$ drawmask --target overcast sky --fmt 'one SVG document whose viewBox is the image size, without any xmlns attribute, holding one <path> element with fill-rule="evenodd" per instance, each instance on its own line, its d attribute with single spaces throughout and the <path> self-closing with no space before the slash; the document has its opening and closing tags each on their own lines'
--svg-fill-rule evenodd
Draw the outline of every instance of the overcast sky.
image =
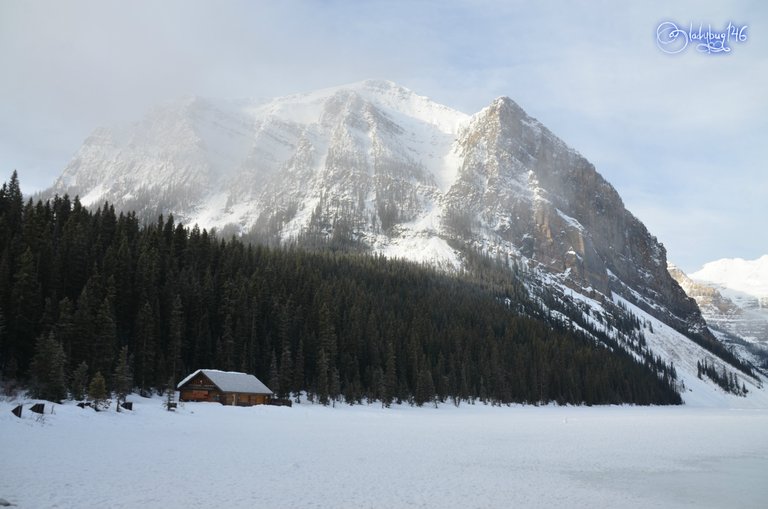
<svg viewBox="0 0 768 509">
<path fill-rule="evenodd" d="M 188 94 L 226 98 L 279 96 L 373 78 L 388 79 L 465 113 L 474 113 L 499 96 L 509 96 L 589 159 L 618 190 L 628 207 L 667 248 L 669 259 L 691 273 L 707 261 L 727 257 L 755 258 L 768 252 L 768 16 L 765 1 L 583 1 L 302 1 L 0 1 L 0 182 L 17 168 L 25 193 L 48 187 L 94 127 L 139 119 L 152 105 Z M 668 19 L 682 25 L 705 23 L 720 31 L 729 23 L 748 26 L 746 42 L 731 43 L 729 55 L 703 54 L 691 45 L 676 56 L 663 53 L 656 44 L 657 26 Z"/>
</svg>

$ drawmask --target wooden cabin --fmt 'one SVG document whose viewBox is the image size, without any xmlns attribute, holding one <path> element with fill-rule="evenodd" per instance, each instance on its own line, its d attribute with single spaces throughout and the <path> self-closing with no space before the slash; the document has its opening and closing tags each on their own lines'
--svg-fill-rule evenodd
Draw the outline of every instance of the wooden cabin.
<svg viewBox="0 0 768 509">
<path fill-rule="evenodd" d="M 216 402 L 226 405 L 248 406 L 266 404 L 274 393 L 253 375 L 237 372 L 231 372 L 207 369 L 199 369 L 180 382 L 176 387 L 180 392 L 179 401 Z"/>
</svg>

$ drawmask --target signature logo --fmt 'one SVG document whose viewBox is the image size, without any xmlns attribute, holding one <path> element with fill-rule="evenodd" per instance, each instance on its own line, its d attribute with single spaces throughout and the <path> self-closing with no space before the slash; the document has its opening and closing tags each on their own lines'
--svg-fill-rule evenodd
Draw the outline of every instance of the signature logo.
<svg viewBox="0 0 768 509">
<path fill-rule="evenodd" d="M 713 31 L 711 25 L 704 27 L 703 23 L 698 26 L 698 31 L 691 22 L 688 27 L 680 27 L 672 21 L 664 21 L 658 25 L 656 32 L 656 45 L 666 54 L 677 54 L 683 52 L 690 45 L 695 45 L 699 52 L 710 54 L 729 54 L 732 48 L 730 44 L 734 42 L 742 43 L 747 41 L 748 35 L 748 25 L 736 25 L 730 21 L 723 31 Z"/>
</svg>

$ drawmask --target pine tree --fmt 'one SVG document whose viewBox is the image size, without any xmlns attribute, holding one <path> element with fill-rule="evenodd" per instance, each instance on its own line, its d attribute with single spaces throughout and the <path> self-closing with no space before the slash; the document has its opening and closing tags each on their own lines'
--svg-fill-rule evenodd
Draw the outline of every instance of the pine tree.
<svg viewBox="0 0 768 509">
<path fill-rule="evenodd" d="M 331 371 L 330 375 L 329 386 L 329 395 L 333 403 L 334 408 L 335 406 L 335 402 L 339 400 L 341 391 L 341 383 L 339 369 L 334 367 Z"/>
<path fill-rule="evenodd" d="M 133 383 L 133 379 L 128 360 L 128 347 L 124 346 L 120 351 L 116 367 L 113 376 L 114 391 L 116 395 L 117 402 L 116 406 L 117 412 L 120 412 L 120 405 L 125 402 L 132 388 Z"/>
<path fill-rule="evenodd" d="M 6 205 L 5 208 L 6 223 L 9 227 L 11 234 L 18 233 L 21 231 L 22 222 L 23 204 L 23 196 L 20 187 L 17 170 L 14 170 L 5 191 L 4 201 Z"/>
<path fill-rule="evenodd" d="M 319 312 L 318 337 L 319 347 L 324 354 L 323 363 L 326 367 L 320 372 L 320 357 L 318 354 L 318 370 L 317 374 L 318 382 L 318 388 L 317 393 L 324 405 L 328 404 L 328 399 L 333 370 L 337 368 L 336 362 L 337 354 L 337 337 L 333 321 L 327 302 L 323 299 Z M 320 388 L 322 387 L 323 394 L 321 395 Z"/>
<path fill-rule="evenodd" d="M 137 317 L 135 329 L 136 333 L 136 372 L 140 388 L 141 394 L 146 395 L 155 382 L 155 323 L 152 309 L 148 301 L 145 301 Z"/>
<path fill-rule="evenodd" d="M 168 351 L 169 349 L 168 359 L 170 366 L 170 370 L 171 374 L 174 378 L 178 377 L 181 366 L 181 355 L 184 330 L 184 313 L 183 306 L 180 295 L 177 294 L 174 299 L 171 314 Z"/>
<path fill-rule="evenodd" d="M 96 411 L 99 411 L 107 408 L 108 403 L 107 398 L 108 398 L 105 379 L 100 372 L 97 372 L 92 379 L 88 389 L 88 396 L 92 403 L 93 407 Z"/>
<path fill-rule="evenodd" d="M 21 256 L 18 268 L 14 276 L 13 287 L 11 299 L 15 307 L 13 313 L 8 341 L 12 356 L 16 357 L 22 369 L 27 366 L 31 358 L 35 345 L 37 325 L 40 317 L 42 301 L 34 256 L 29 246 Z"/>
<path fill-rule="evenodd" d="M 279 395 L 281 393 L 280 384 L 280 379 L 277 361 L 276 355 L 273 349 L 271 358 L 269 376 L 269 387 L 275 395 Z"/>
<path fill-rule="evenodd" d="M 50 401 L 59 402 L 67 397 L 65 372 L 66 358 L 62 346 L 56 339 L 54 333 L 50 333 L 39 337 L 37 343 L 31 366 L 34 393 L 36 397 Z"/>
<path fill-rule="evenodd" d="M 171 377 L 168 381 L 166 387 L 166 398 L 165 405 L 167 410 L 170 411 L 174 410 L 176 408 L 175 393 L 175 384 L 174 377 Z"/>
<path fill-rule="evenodd" d="M 70 390 L 72 394 L 72 398 L 75 400 L 84 400 L 88 389 L 88 376 L 89 368 L 86 362 L 82 361 L 74 371 L 72 374 L 71 381 Z"/>
<path fill-rule="evenodd" d="M 91 347 L 91 351 L 90 366 L 96 371 L 104 372 L 108 373 L 113 363 L 115 352 L 115 348 L 117 341 L 117 333 L 114 315 L 109 298 L 104 298 L 95 317 L 94 326 L 94 338 Z"/>
<path fill-rule="evenodd" d="M 432 375 L 428 369 L 422 369 L 419 373 L 416 389 L 415 398 L 415 403 L 419 406 L 429 402 L 434 402 L 435 398 L 435 389 Z"/>
<path fill-rule="evenodd" d="M 279 398 L 291 398 L 290 390 L 293 383 L 293 367 L 291 351 L 288 345 L 284 345 L 284 348 L 282 352 L 279 370 L 279 383 L 280 391 Z"/>
<path fill-rule="evenodd" d="M 296 403 L 300 403 L 300 399 L 301 391 L 304 386 L 304 365 L 305 361 L 304 356 L 303 340 L 300 340 L 295 362 L 294 367 L 293 393 Z"/>
<path fill-rule="evenodd" d="M 331 366 L 335 365 L 335 359 L 337 351 L 337 339 L 329 308 L 325 302 L 321 306 L 319 312 L 318 338 L 320 347 L 325 350 L 330 367 Z"/>
<path fill-rule="evenodd" d="M 220 340 L 219 365 L 223 367 L 224 370 L 229 371 L 233 370 L 234 366 L 234 339 L 233 322 L 231 313 L 227 313 L 224 323 L 222 336 Z"/>
<path fill-rule="evenodd" d="M 383 384 L 381 391 L 382 405 L 388 408 L 391 406 L 397 386 L 396 369 L 396 360 L 392 340 L 387 343 L 386 361 Z"/>
<path fill-rule="evenodd" d="M 317 359 L 317 380 L 316 384 L 317 384 L 315 392 L 321 404 L 328 405 L 329 401 L 329 393 L 328 358 L 325 349 L 321 349 Z"/>
<path fill-rule="evenodd" d="M 77 306 L 71 320 L 72 328 L 68 331 L 62 330 L 68 345 L 68 349 L 71 353 L 70 360 L 75 363 L 91 361 L 91 347 L 95 341 L 95 316 L 98 309 L 96 302 L 95 291 L 87 285 L 81 291 L 77 300 Z M 67 327 L 64 316 L 60 318 L 63 329 Z M 62 313 L 66 312 L 62 306 Z"/>
</svg>

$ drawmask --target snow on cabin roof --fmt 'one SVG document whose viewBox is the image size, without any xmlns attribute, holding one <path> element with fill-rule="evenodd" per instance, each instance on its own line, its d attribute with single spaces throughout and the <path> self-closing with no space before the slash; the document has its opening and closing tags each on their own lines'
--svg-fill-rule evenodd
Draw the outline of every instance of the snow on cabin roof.
<svg viewBox="0 0 768 509">
<path fill-rule="evenodd" d="M 233 372 L 208 369 L 199 369 L 180 382 L 177 386 L 178 389 L 194 378 L 198 373 L 202 373 L 207 377 L 223 392 L 253 393 L 258 394 L 273 394 L 273 392 L 257 378 L 253 375 L 239 372 Z"/>
</svg>

